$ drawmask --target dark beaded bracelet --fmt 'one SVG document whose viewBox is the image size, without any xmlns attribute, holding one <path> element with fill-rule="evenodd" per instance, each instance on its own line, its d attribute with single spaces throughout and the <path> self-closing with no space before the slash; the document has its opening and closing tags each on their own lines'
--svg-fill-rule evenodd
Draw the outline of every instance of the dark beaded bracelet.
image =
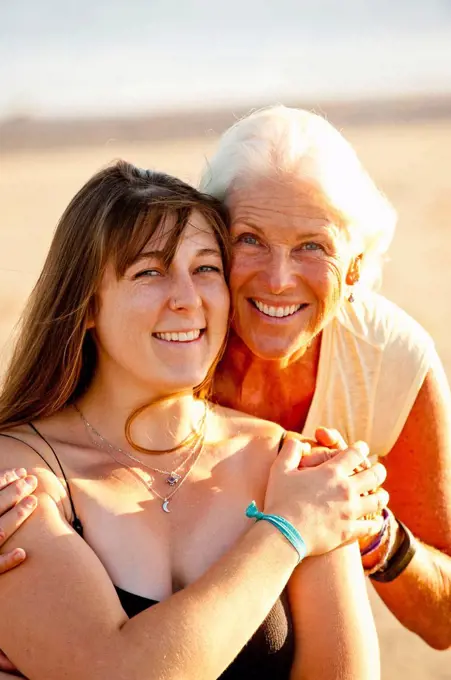
<svg viewBox="0 0 451 680">
<path fill-rule="evenodd" d="M 383 583 L 391 582 L 401 574 L 410 563 L 416 553 L 417 545 L 417 541 L 411 532 L 400 520 L 396 519 L 398 524 L 401 529 L 403 534 L 401 542 L 395 553 L 390 558 L 384 567 L 370 575 L 371 580 Z"/>
</svg>

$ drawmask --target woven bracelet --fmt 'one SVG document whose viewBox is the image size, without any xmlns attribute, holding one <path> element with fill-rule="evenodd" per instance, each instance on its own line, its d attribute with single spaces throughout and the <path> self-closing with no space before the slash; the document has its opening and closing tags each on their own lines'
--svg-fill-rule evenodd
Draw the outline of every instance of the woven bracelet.
<svg viewBox="0 0 451 680">
<path fill-rule="evenodd" d="M 296 550 L 298 554 L 298 563 L 305 558 L 307 551 L 307 547 L 302 537 L 295 527 L 287 520 L 281 516 L 260 512 L 257 507 L 255 501 L 252 501 L 246 509 L 246 516 L 257 521 L 265 520 L 277 528 Z"/>
</svg>

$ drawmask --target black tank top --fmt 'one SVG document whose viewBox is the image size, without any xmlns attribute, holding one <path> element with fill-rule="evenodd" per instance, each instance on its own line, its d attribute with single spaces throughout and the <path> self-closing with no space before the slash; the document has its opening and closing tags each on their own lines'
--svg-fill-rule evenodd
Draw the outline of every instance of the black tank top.
<svg viewBox="0 0 451 680">
<path fill-rule="evenodd" d="M 287 597 L 284 591 L 264 621 L 226 670 L 220 676 L 221 680 L 289 680 L 290 673 L 294 655 L 294 638 L 292 620 Z M 115 586 L 116 591 L 124 610 L 130 619 L 158 602 L 129 592 Z M 31 428 L 46 444 L 54 456 L 63 477 L 68 495 L 72 513 L 71 525 L 78 534 L 83 538 L 83 526 L 77 515 L 68 481 L 61 463 L 53 447 L 34 425 L 30 423 Z M 58 477 L 58 475 L 42 454 L 35 448 L 20 438 L 13 435 L 0 433 L 1 436 L 17 440 L 32 449 Z M 283 441 L 283 436 L 279 446 L 279 452 Z"/>
</svg>

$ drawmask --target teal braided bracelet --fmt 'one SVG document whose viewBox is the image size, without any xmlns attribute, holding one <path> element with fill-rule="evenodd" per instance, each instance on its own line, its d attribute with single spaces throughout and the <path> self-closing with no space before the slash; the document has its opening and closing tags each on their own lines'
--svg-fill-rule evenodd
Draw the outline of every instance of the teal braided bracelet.
<svg viewBox="0 0 451 680">
<path fill-rule="evenodd" d="M 246 516 L 257 521 L 263 520 L 267 521 L 277 528 L 296 550 L 298 554 L 298 564 L 304 559 L 307 553 L 307 547 L 302 537 L 295 527 L 287 520 L 279 515 L 267 514 L 259 511 L 254 500 L 252 501 L 246 509 Z"/>
</svg>

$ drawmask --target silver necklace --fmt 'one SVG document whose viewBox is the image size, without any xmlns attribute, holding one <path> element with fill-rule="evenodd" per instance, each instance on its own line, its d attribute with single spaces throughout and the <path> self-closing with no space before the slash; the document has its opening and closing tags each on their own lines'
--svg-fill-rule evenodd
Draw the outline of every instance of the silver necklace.
<svg viewBox="0 0 451 680">
<path fill-rule="evenodd" d="M 170 513 L 169 502 L 172 498 L 180 489 L 193 470 L 203 451 L 204 445 L 204 440 L 203 438 L 197 442 L 198 450 L 191 465 L 174 489 L 168 494 L 164 496 L 155 490 L 153 486 L 154 479 L 149 475 L 149 480 L 144 479 L 141 475 L 141 471 L 139 472 L 134 468 L 128 464 L 118 460 L 111 451 L 105 451 L 116 463 L 129 470 L 144 487 L 162 501 L 161 508 L 166 513 Z"/>
<path fill-rule="evenodd" d="M 188 453 L 178 466 L 170 470 L 164 470 L 154 467 L 148 465 L 129 452 L 113 444 L 100 434 L 96 428 L 88 421 L 79 407 L 74 403 L 73 405 L 83 422 L 87 430 L 91 440 L 99 449 L 106 450 L 96 440 L 97 437 L 109 451 L 117 451 L 129 459 L 152 472 L 161 474 L 166 476 L 166 483 L 172 487 L 178 484 L 183 477 L 178 473 L 188 462 L 195 453 L 196 447 L 190 447 Z M 208 408 L 205 402 L 205 411 L 200 426 L 204 429 Z"/>
</svg>

